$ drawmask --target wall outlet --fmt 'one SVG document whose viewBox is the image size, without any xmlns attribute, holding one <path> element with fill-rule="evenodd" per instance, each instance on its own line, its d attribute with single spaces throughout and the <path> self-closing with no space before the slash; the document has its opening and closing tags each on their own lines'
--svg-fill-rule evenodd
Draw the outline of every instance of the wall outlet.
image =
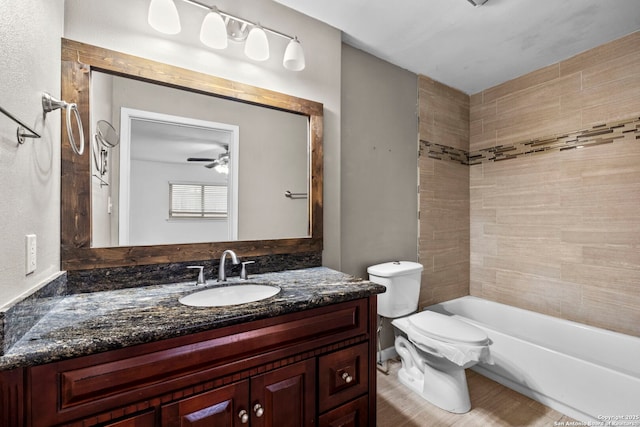
<svg viewBox="0 0 640 427">
<path fill-rule="evenodd" d="M 36 256 L 37 252 L 36 239 L 36 234 L 27 234 L 26 237 L 26 274 L 33 273 L 36 269 Z"/>
</svg>

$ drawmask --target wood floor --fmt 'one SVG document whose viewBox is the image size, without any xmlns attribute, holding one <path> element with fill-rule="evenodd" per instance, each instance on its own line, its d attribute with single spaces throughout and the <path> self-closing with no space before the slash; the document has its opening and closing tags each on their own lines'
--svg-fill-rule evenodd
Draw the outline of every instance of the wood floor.
<svg viewBox="0 0 640 427">
<path fill-rule="evenodd" d="M 389 375 L 377 372 L 377 427 L 409 427 L 454 426 L 458 427 L 495 426 L 543 426 L 566 425 L 568 421 L 574 420 L 529 398 L 470 370 L 466 370 L 472 408 L 467 414 L 453 414 L 434 406 L 415 393 L 410 391 L 397 380 L 397 372 L 401 365 L 396 360 L 389 364 Z"/>
</svg>

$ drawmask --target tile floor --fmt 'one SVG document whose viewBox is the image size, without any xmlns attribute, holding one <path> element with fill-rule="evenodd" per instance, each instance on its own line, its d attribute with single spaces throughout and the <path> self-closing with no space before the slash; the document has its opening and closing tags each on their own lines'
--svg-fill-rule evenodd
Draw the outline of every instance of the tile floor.
<svg viewBox="0 0 640 427">
<path fill-rule="evenodd" d="M 397 379 L 397 372 L 401 365 L 397 360 L 389 364 L 389 375 L 377 372 L 377 427 L 409 427 L 454 426 L 458 427 L 511 426 L 558 426 L 574 420 L 527 397 L 470 370 L 467 370 L 467 379 L 470 391 L 472 410 L 465 414 L 453 414 L 438 408 L 404 387 Z"/>
</svg>

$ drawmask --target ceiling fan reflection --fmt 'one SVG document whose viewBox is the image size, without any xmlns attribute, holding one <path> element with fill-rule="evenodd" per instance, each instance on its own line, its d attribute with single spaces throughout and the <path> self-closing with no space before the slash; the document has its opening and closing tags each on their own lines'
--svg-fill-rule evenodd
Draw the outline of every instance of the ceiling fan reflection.
<svg viewBox="0 0 640 427">
<path fill-rule="evenodd" d="M 228 174 L 229 154 L 230 153 L 226 152 L 219 155 L 218 158 L 191 157 L 187 158 L 187 162 L 210 162 L 204 166 L 209 169 L 214 168 L 217 172 Z"/>
</svg>

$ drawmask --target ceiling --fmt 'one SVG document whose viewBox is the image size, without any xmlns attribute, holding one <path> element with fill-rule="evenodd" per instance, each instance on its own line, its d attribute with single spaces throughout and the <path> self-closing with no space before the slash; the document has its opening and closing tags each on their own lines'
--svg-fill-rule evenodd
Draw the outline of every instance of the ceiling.
<svg viewBox="0 0 640 427">
<path fill-rule="evenodd" d="M 221 154 L 227 152 L 229 145 L 233 139 L 233 134 L 230 130 L 192 126 L 176 123 L 137 119 L 132 119 L 131 124 L 131 140 L 136 142 L 131 144 L 131 159 L 159 162 L 189 164 L 186 159 L 190 157 L 215 159 Z M 190 163 L 200 167 L 201 163 Z"/>
<path fill-rule="evenodd" d="M 640 0 L 490 0 L 483 6 L 475 7 L 466 0 L 396 0 L 392 2 L 379 0 L 275 0 L 275 1 L 343 31 L 343 41 L 348 44 L 417 74 L 422 74 L 469 94 L 473 94 L 636 31 L 640 29 Z"/>
</svg>

